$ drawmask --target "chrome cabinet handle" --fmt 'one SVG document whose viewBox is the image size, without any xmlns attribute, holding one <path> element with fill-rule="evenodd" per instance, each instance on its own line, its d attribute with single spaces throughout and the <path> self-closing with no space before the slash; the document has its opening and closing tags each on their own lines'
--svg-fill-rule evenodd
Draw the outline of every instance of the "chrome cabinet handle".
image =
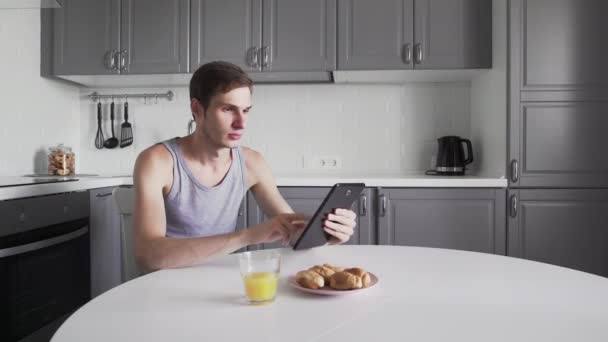
<svg viewBox="0 0 608 342">
<path fill-rule="evenodd" d="M 107 68 L 111 70 L 117 70 L 116 67 L 116 57 L 117 51 L 113 49 L 106 53 L 105 59 L 106 65 Z"/>
<path fill-rule="evenodd" d="M 404 58 L 404 62 L 405 64 L 409 64 L 411 63 L 412 53 L 411 45 L 408 43 L 407 42 L 404 46 L 403 56 Z"/>
<path fill-rule="evenodd" d="M 261 56 L 262 62 L 262 67 L 266 68 L 267 67 L 269 66 L 269 47 L 267 46 L 263 46 L 261 49 L 262 58 Z"/>
<path fill-rule="evenodd" d="M 121 50 L 119 54 L 120 65 L 119 67 L 121 71 L 129 69 L 128 68 L 127 63 L 126 61 L 128 52 L 126 51 L 128 50 Z"/>
<path fill-rule="evenodd" d="M 422 47 L 420 43 L 416 43 L 414 47 L 416 58 L 415 63 L 418 64 L 422 63 L 423 59 L 423 54 Z"/>
<path fill-rule="evenodd" d="M 360 197 L 360 203 L 361 203 L 359 211 L 359 216 L 366 216 L 367 212 L 367 198 L 366 194 L 362 194 Z"/>
<path fill-rule="evenodd" d="M 511 162 L 511 181 L 514 183 L 518 182 L 519 176 L 519 172 L 518 161 L 515 159 L 514 158 Z"/>
<path fill-rule="evenodd" d="M 379 215 L 380 217 L 384 217 L 386 213 L 387 203 L 386 195 L 382 194 L 379 196 L 380 200 L 380 210 Z"/>
<path fill-rule="evenodd" d="M 88 226 L 84 226 L 84 227 L 66 234 L 54 237 L 39 241 L 33 242 L 26 244 L 8 248 L 0 249 L 0 258 L 8 257 L 10 256 L 22 254 L 29 252 L 38 250 L 68 241 L 73 240 L 89 232 Z"/>
<path fill-rule="evenodd" d="M 259 57 L 258 59 L 259 49 L 256 47 L 251 47 L 248 52 L 247 55 L 247 63 L 250 67 L 254 67 L 255 68 L 259 67 Z"/>
<path fill-rule="evenodd" d="M 514 218 L 515 217 L 517 216 L 518 206 L 518 200 L 516 195 L 512 195 L 510 199 L 511 205 L 510 216 Z"/>
<path fill-rule="evenodd" d="M 96 194 L 97 199 L 98 198 L 106 197 L 112 195 L 112 192 L 108 192 L 110 193 Z"/>
</svg>

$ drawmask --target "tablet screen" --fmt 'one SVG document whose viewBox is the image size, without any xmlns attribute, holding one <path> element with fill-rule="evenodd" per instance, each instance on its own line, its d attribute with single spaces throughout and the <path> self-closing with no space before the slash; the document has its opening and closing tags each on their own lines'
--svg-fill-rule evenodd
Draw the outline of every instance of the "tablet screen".
<svg viewBox="0 0 608 342">
<path fill-rule="evenodd" d="M 365 183 L 337 183 L 331 189 L 313 215 L 302 233 L 293 245 L 294 250 L 306 249 L 323 245 L 328 241 L 329 235 L 323 229 L 323 222 L 325 214 L 332 213 L 333 210 L 339 208 L 350 209 L 354 203 L 358 200 L 361 193 L 365 187 Z"/>
</svg>

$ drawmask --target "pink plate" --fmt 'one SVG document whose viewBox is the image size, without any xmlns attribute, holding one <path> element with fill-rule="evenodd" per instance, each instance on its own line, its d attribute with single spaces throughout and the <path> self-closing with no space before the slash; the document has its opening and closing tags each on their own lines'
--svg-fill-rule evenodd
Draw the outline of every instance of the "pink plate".
<svg viewBox="0 0 608 342">
<path fill-rule="evenodd" d="M 371 288 L 378 283 L 378 277 L 369 271 L 368 273 L 371 279 L 370 285 L 366 288 L 351 290 L 336 290 L 326 286 L 320 289 L 311 289 L 300 286 L 296 281 L 295 275 L 288 276 L 288 281 L 289 285 L 297 289 L 302 291 L 319 295 L 334 295 L 332 296 L 341 295 L 345 295 L 350 294 L 359 293 L 366 290 Z"/>
</svg>

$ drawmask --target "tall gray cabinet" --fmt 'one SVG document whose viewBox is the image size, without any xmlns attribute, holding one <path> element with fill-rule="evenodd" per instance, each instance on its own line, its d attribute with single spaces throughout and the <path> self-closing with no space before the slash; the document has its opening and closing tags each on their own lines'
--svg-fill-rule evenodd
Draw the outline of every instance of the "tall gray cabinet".
<svg viewBox="0 0 608 342">
<path fill-rule="evenodd" d="M 491 66 L 491 44 L 492 20 L 491 1 L 484 0 L 338 0 L 338 70 L 378 69 L 453 69 L 486 68 Z"/>
<path fill-rule="evenodd" d="M 188 49 L 190 0 L 63 0 L 61 8 L 43 10 L 42 16 L 45 28 L 52 27 L 51 37 L 43 40 L 43 44 L 51 45 L 43 54 L 52 52 L 50 73 L 56 75 L 145 74 L 179 73 L 188 71 Z"/>
<path fill-rule="evenodd" d="M 509 255 L 536 260 L 608 276 L 606 245 L 608 241 L 608 227 L 605 223 L 608 195 L 608 155 L 605 150 L 605 134 L 608 130 L 608 52 L 604 32 L 608 32 L 608 2 L 600 0 L 510 0 L 510 48 L 509 153 L 510 160 L 508 209 Z"/>
<path fill-rule="evenodd" d="M 199 65 L 216 60 L 224 60 L 237 64 L 249 72 L 322 71 L 335 70 L 336 18 L 336 0 L 312 0 L 308 1 L 290 0 L 192 0 L 191 45 L 191 68 L 193 72 Z"/>
</svg>

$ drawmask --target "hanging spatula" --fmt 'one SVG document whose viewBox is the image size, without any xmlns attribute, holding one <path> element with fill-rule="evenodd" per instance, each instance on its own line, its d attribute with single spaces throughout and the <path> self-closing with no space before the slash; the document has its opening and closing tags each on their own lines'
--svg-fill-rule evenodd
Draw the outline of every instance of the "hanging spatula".
<svg viewBox="0 0 608 342">
<path fill-rule="evenodd" d="M 121 126 L 121 136 L 120 147 L 123 148 L 132 144 L 133 142 L 133 138 L 132 127 L 130 123 L 128 121 L 128 104 L 127 100 L 125 100 L 124 107 L 124 117 L 125 121 Z"/>
</svg>

